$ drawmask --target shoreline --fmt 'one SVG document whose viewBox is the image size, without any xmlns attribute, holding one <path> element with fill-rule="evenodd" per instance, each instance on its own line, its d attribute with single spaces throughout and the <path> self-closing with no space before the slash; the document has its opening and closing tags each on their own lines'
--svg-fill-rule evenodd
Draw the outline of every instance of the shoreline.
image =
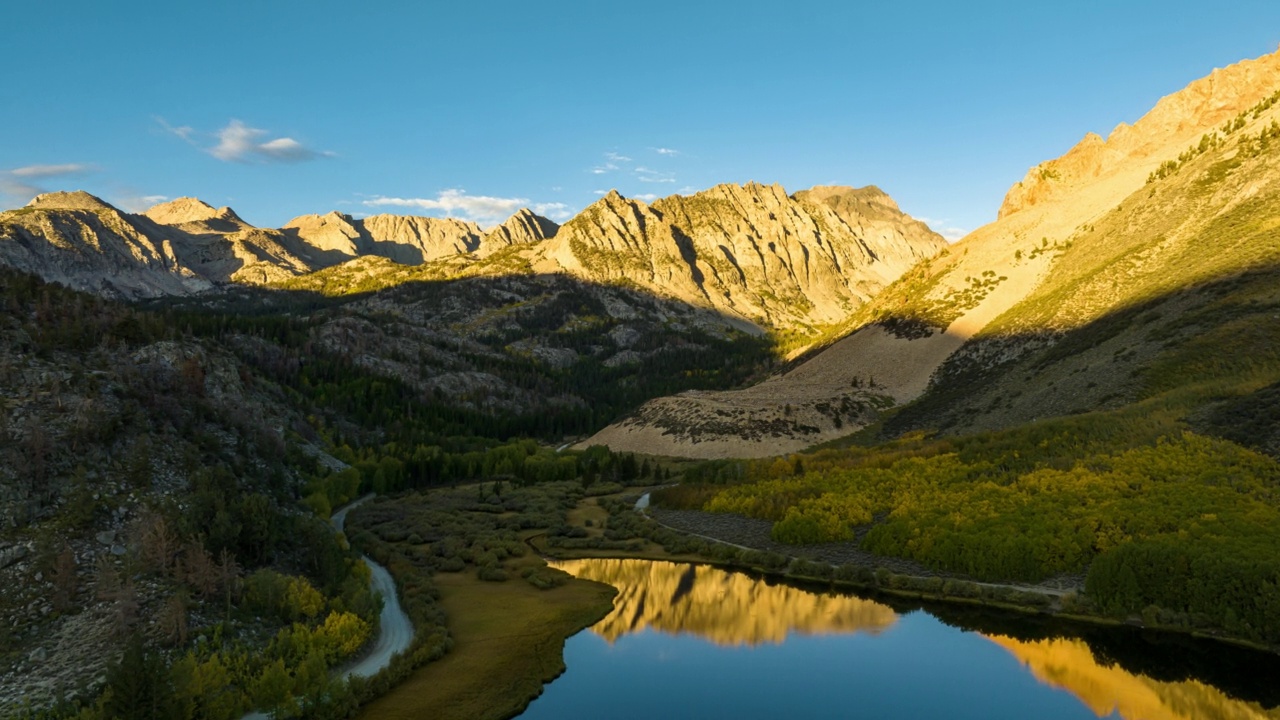
<svg viewBox="0 0 1280 720">
<path fill-rule="evenodd" d="M 567 669 L 563 652 L 568 639 L 592 627 L 611 612 L 617 588 L 573 577 L 566 587 L 545 591 L 515 583 L 483 583 L 467 576 L 445 574 L 442 583 L 443 604 L 450 617 L 449 632 L 459 640 L 443 657 L 419 667 L 395 686 L 363 706 L 358 718 L 419 718 L 424 708 L 443 707 L 432 716 L 505 720 L 519 716 Z M 633 536 L 643 545 L 634 549 L 554 546 L 545 531 L 527 534 L 521 540 L 542 562 L 579 559 L 636 559 L 706 565 L 788 584 L 815 592 L 843 592 L 885 602 L 902 613 L 914 605 L 935 613 L 929 605 L 993 612 L 993 616 L 1038 618 L 1098 628 L 1135 629 L 1206 641 L 1252 651 L 1280 654 L 1280 648 L 1203 629 L 1147 623 L 1136 617 L 1120 618 L 1093 613 L 1072 603 L 1080 588 L 984 583 L 955 576 L 900 574 L 883 567 L 837 565 L 790 553 L 784 554 L 674 527 L 629 507 L 627 511 L 654 529 L 758 554 L 772 566 L 713 554 L 704 549 L 673 554 L 647 533 Z M 492 675 L 505 671 L 509 686 L 499 689 L 475 681 L 476 676 Z M 515 649 L 531 622 L 539 625 L 539 641 L 523 649 Z M 500 614 L 506 617 L 503 631 L 487 626 Z M 599 524 L 587 525 L 585 515 L 578 521 L 598 534 Z M 507 646 L 501 652 L 485 646 Z"/>
<path fill-rule="evenodd" d="M 1218 642 L 1241 648 L 1280 655 L 1280 646 L 1223 634 L 1219 630 L 1150 623 L 1138 616 L 1122 618 L 1095 613 L 1081 607 L 1063 608 L 1063 603 L 1083 594 L 1083 587 L 1057 587 L 1047 584 L 995 583 L 978 581 L 946 573 L 923 574 L 897 572 L 884 566 L 904 568 L 915 563 L 895 558 L 880 558 L 860 550 L 856 551 L 877 562 L 878 567 L 864 562 L 855 565 L 870 577 L 866 580 L 834 577 L 838 569 L 851 567 L 800 556 L 794 553 L 800 546 L 786 546 L 787 566 L 775 568 L 712 557 L 702 553 L 674 555 L 665 551 L 587 550 L 550 547 L 544 545 L 538 551 L 546 557 L 561 560 L 596 558 L 641 559 L 698 563 L 796 583 L 819 590 L 825 589 L 970 607 L 987 608 L 1027 615 L 1036 615 L 1102 627 L 1130 627 Z M 653 516 L 650 511 L 637 509 L 637 513 L 660 528 L 721 545 L 752 552 L 779 553 L 774 547 L 754 547 L 736 538 L 737 542 L 671 525 Z M 791 570 L 790 566 L 797 561 L 825 568 L 829 575 L 813 575 Z M 927 587 L 939 584 L 966 589 L 963 594 Z M 664 510 L 659 513 L 693 512 Z M 1036 602 L 1029 601 L 1028 595 L 1038 598 Z"/>
</svg>

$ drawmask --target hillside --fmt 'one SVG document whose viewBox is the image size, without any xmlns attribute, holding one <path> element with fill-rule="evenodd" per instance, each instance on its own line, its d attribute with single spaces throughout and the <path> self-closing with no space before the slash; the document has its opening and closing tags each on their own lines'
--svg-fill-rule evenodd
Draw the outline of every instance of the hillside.
<svg viewBox="0 0 1280 720">
<path fill-rule="evenodd" d="M 1047 162 L 1011 190 L 999 219 L 911 269 L 844 324 L 855 331 L 781 377 L 733 393 L 661 398 L 589 440 L 620 449 L 702 458 L 770 455 L 794 451 L 849 434 L 882 416 L 866 409 L 902 406 L 930 392 L 891 423 L 894 429 L 996 427 L 1137 397 L 1136 385 L 1125 372 L 1096 377 L 1085 369 L 1121 355 L 1132 362 L 1142 350 L 1120 341 L 1071 367 L 1072 379 L 1032 381 L 1044 368 L 1025 364 L 1001 385 L 974 385 L 974 375 L 1059 342 L 1066 330 L 1170 293 L 1249 270 L 1265 272 L 1273 261 L 1266 241 L 1269 198 L 1274 191 L 1269 128 L 1278 115 L 1273 98 L 1280 85 L 1280 54 L 1224 68 L 1165 99 L 1133 126 L 1119 128 L 1106 143 L 1088 138 L 1060 160 Z M 862 407 L 851 413 L 818 412 L 818 404 L 853 407 L 860 399 Z"/>
<path fill-rule="evenodd" d="M 375 606 L 355 575 L 354 557 L 338 546 L 326 523 L 297 504 L 315 467 L 303 451 L 315 448 L 295 432 L 306 427 L 303 408 L 224 347 L 179 332 L 163 319 L 5 269 L 0 274 L 0 504 L 0 606 L 6 621 L 0 629 L 0 714 L 11 717 L 22 706 L 38 708 L 103 686 L 128 637 L 144 637 L 181 655 L 197 637 L 222 636 L 224 657 L 255 676 L 263 665 L 256 653 L 281 626 L 277 610 L 261 605 L 240 579 L 293 581 L 325 602 L 344 595 L 353 628 L 365 628 Z M 216 672 L 203 656 L 192 661 L 203 672 Z M 234 615 L 224 605 L 233 595 L 238 601 Z"/>
</svg>

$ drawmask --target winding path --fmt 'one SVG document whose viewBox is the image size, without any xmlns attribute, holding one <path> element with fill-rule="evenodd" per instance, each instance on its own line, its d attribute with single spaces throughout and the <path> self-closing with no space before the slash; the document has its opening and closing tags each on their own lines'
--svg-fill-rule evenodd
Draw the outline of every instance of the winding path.
<svg viewBox="0 0 1280 720">
<path fill-rule="evenodd" d="M 380 617 L 380 630 L 376 641 L 363 658 L 355 661 L 341 671 L 342 677 L 370 677 L 388 665 L 393 656 L 407 649 L 413 640 L 413 630 L 411 622 L 400 605 L 394 581 L 386 568 L 361 553 L 361 559 L 371 571 L 371 587 L 383 597 L 383 606 Z M 331 522 L 336 530 L 343 533 L 347 512 L 375 496 L 371 493 L 350 503 L 331 515 Z"/>
<path fill-rule="evenodd" d="M 353 661 L 335 673 L 345 679 L 355 676 L 367 678 L 373 676 L 389 664 L 393 656 L 407 649 L 413 640 L 412 623 L 400 605 L 394 581 L 386 568 L 361 553 L 361 559 L 371 571 L 371 587 L 382 596 L 383 600 L 378 637 L 362 658 Z M 330 522 L 336 531 L 344 532 L 346 516 L 350 510 L 373 498 L 375 494 L 370 494 L 349 503 L 331 515 Z M 255 711 L 245 715 L 241 720 L 270 720 L 270 715 Z"/>
</svg>

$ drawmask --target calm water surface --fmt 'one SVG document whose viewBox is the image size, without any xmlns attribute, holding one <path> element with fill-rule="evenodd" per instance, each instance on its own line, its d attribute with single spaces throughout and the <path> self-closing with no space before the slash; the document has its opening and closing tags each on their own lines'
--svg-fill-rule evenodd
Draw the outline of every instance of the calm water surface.
<svg viewBox="0 0 1280 720">
<path fill-rule="evenodd" d="M 1280 658 L 1174 636 L 1145 634 L 1131 629 L 1067 628 L 1037 620 L 936 608 L 937 616 L 923 609 L 897 608 L 856 596 L 810 591 L 704 566 L 634 560 L 583 560 L 558 564 L 573 575 L 611 584 L 619 589 L 614 611 L 594 627 L 569 639 L 565 649 L 566 673 L 547 687 L 520 718 L 535 720 L 578 718 L 1041 718 L 1047 720 L 1084 718 L 1249 720 L 1280 717 Z"/>
</svg>

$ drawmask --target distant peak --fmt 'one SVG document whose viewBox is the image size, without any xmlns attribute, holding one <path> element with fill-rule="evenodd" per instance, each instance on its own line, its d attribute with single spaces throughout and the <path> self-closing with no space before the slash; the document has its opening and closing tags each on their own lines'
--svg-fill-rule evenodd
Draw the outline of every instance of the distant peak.
<svg viewBox="0 0 1280 720">
<path fill-rule="evenodd" d="M 195 222 L 205 222 L 213 220 L 222 220 L 241 224 L 245 224 L 231 208 L 225 206 L 217 209 L 195 197 L 183 197 L 156 205 L 142 213 L 156 223 L 167 225 L 178 225 Z"/>
<path fill-rule="evenodd" d="M 286 223 L 283 227 L 288 228 L 305 228 L 312 229 L 332 224 L 354 227 L 355 219 L 351 216 L 335 210 L 322 214 L 307 214 L 296 217 Z"/>
<path fill-rule="evenodd" d="M 878 205 L 900 213 L 899 205 L 890 196 L 877 186 L 871 185 L 859 188 L 847 186 L 819 186 L 795 193 L 797 198 L 807 198 L 812 201 L 820 202 L 832 205 L 848 200 L 852 200 L 874 205 Z"/>
<path fill-rule="evenodd" d="M 487 235 L 498 239 L 507 244 L 512 244 L 526 242 L 534 242 L 556 236 L 560 226 L 553 221 L 533 212 L 528 208 L 520 208 L 509 218 L 501 224 L 491 229 Z"/>
<path fill-rule="evenodd" d="M 116 210 L 114 207 L 97 197 L 84 191 L 79 190 L 68 192 L 52 192 L 38 195 L 28 203 L 26 207 L 51 210 Z"/>
</svg>

